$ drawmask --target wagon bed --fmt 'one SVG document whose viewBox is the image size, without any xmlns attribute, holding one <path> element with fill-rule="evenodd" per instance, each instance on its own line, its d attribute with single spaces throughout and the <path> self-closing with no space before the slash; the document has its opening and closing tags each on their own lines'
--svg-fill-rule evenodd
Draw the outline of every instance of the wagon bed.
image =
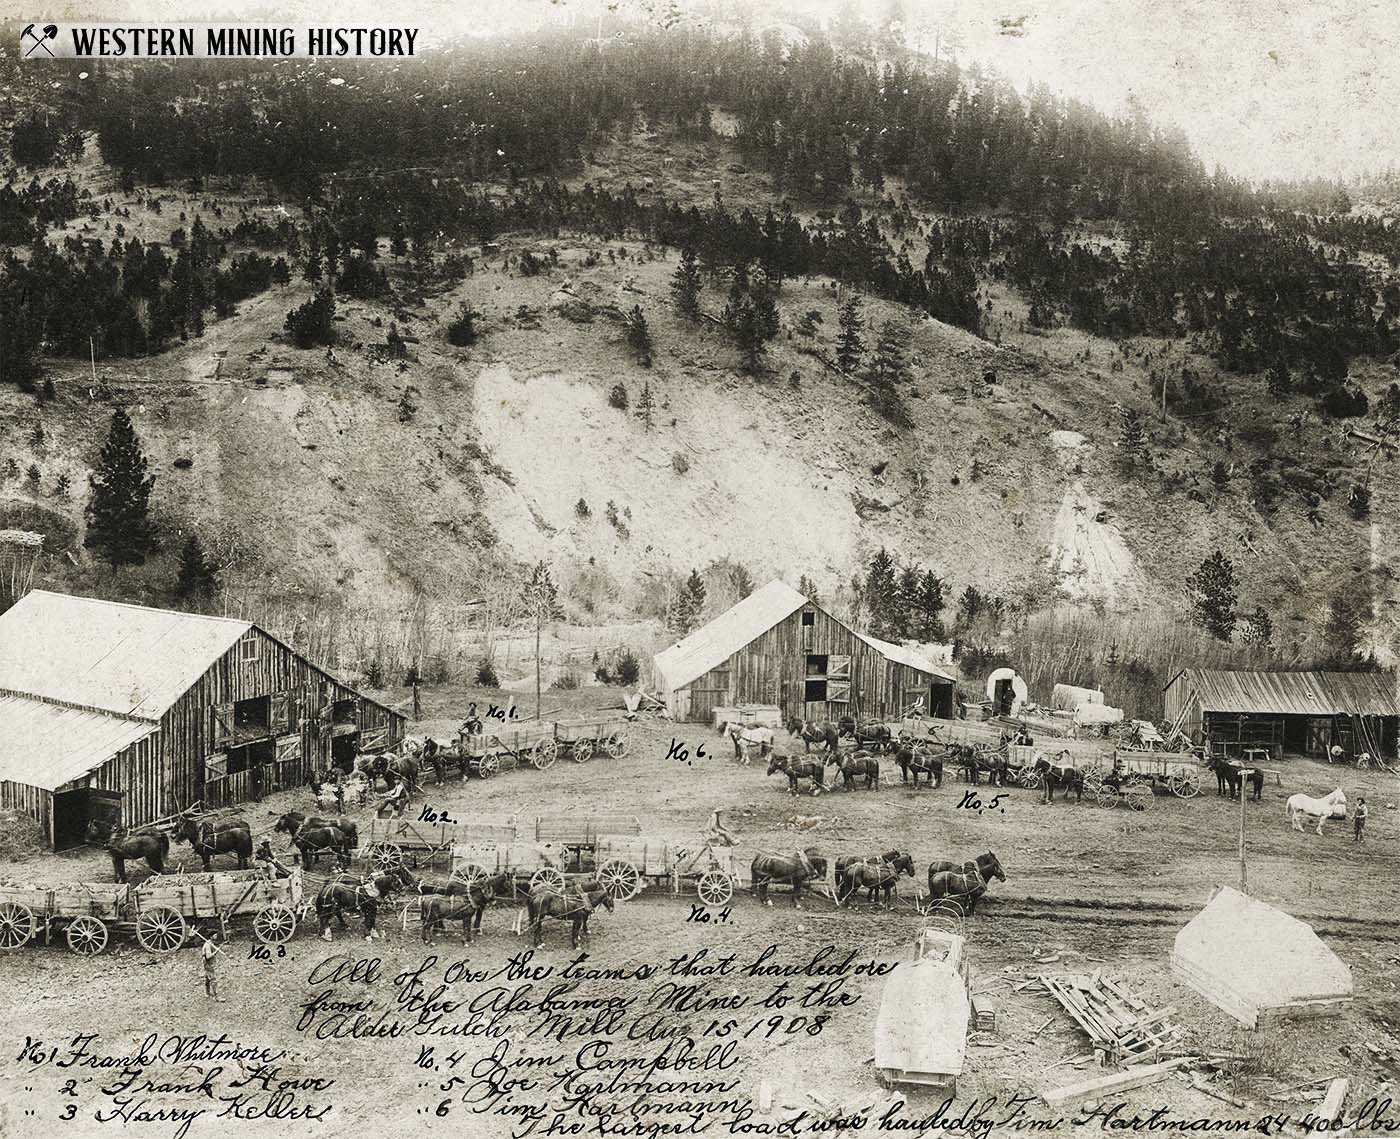
<svg viewBox="0 0 1400 1139">
<path fill-rule="evenodd" d="M 465 771 L 487 779 L 501 770 L 508 770 L 526 764 L 542 771 L 553 765 L 558 755 L 555 726 L 552 720 L 513 725 L 499 729 L 486 729 L 479 733 L 459 733 L 457 747 Z"/>
<path fill-rule="evenodd" d="M 630 719 L 620 715 L 587 717 L 555 724 L 555 735 L 558 753 L 567 756 L 577 763 L 586 762 L 596 755 L 605 754 L 613 758 L 620 758 L 626 754 L 629 744 Z"/>
<path fill-rule="evenodd" d="M 735 889 L 749 885 L 748 868 L 732 848 L 701 843 L 678 844 L 662 838 L 627 835 L 609 835 L 599 839 L 595 852 L 596 876 L 613 900 L 625 900 L 636 896 L 648 887 L 667 887 L 673 895 L 681 893 L 686 886 L 693 887 L 700 900 L 708 906 L 723 906 L 731 900 Z"/>
</svg>

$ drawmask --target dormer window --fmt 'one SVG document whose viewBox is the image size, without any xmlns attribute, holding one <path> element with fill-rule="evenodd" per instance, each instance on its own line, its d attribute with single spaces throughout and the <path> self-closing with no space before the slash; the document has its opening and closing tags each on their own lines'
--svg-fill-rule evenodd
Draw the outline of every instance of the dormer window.
<svg viewBox="0 0 1400 1139">
<path fill-rule="evenodd" d="M 801 624 L 804 627 L 812 627 L 814 624 L 814 612 L 809 610 L 802 613 Z"/>
<path fill-rule="evenodd" d="M 249 663 L 257 661 L 259 656 L 259 646 L 258 639 L 255 633 L 250 632 L 241 638 L 239 642 L 239 648 L 238 659 L 240 663 Z"/>
</svg>

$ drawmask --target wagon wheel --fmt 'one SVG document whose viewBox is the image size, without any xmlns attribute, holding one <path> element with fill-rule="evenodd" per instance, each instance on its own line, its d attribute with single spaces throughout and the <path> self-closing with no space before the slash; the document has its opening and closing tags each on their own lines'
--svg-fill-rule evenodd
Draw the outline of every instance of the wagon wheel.
<svg viewBox="0 0 1400 1139">
<path fill-rule="evenodd" d="M 296 915 L 289 906 L 279 903 L 273 903 L 260 910 L 254 915 L 253 924 L 254 933 L 263 944 L 281 945 L 289 941 L 295 932 L 297 923 Z"/>
<path fill-rule="evenodd" d="M 378 870 L 383 871 L 390 871 L 401 867 L 403 863 L 403 852 L 397 844 L 390 842 L 377 842 L 370 847 L 368 853 Z"/>
<path fill-rule="evenodd" d="M 1027 774 L 1023 775 L 1022 781 L 1024 786 L 1030 789 L 1044 791 L 1046 781 L 1044 773 L 1035 771 L 1031 768 Z"/>
<path fill-rule="evenodd" d="M 530 762 L 538 771 L 544 771 L 553 765 L 557 759 L 558 749 L 556 741 L 552 739 L 546 739 L 538 742 L 530 754 Z"/>
<path fill-rule="evenodd" d="M 1194 772 L 1176 772 L 1169 777 L 1168 785 L 1172 793 L 1182 798 L 1190 798 L 1201 793 L 1201 785 L 1199 776 Z"/>
<path fill-rule="evenodd" d="M 1083 777 L 1084 789 L 1086 793 L 1093 794 L 1097 794 L 1103 785 L 1103 780 L 1100 771 L 1096 768 L 1092 768 L 1085 771 Z"/>
<path fill-rule="evenodd" d="M 1111 784 L 1101 782 L 1094 792 L 1098 806 L 1105 809 L 1113 808 L 1119 800 L 1119 791 L 1117 787 Z"/>
<path fill-rule="evenodd" d="M 607 754 L 612 758 L 621 758 L 626 755 L 629 745 L 627 729 L 621 728 L 604 744 Z"/>
<path fill-rule="evenodd" d="M 636 896 L 642 889 L 641 874 L 635 865 L 625 859 L 609 859 L 597 870 L 597 878 L 603 889 L 614 901 L 628 900 Z"/>
<path fill-rule="evenodd" d="M 590 739 L 581 739 L 574 742 L 571 747 L 571 757 L 575 763 L 583 764 L 589 761 L 594 753 L 594 741 Z"/>
<path fill-rule="evenodd" d="M 452 881 L 461 883 L 470 888 L 475 888 L 488 877 L 485 867 L 475 863 L 469 863 L 463 866 L 452 870 L 449 877 Z"/>
<path fill-rule="evenodd" d="M 1151 806 L 1153 798 L 1151 785 L 1138 780 L 1133 780 L 1126 783 L 1123 787 L 1123 795 L 1130 809 L 1139 812 L 1147 811 Z"/>
<path fill-rule="evenodd" d="M 479 758 L 477 766 L 477 773 L 479 777 L 485 779 L 490 778 L 498 772 L 500 767 L 500 761 L 498 756 L 494 754 L 486 754 Z"/>
<path fill-rule="evenodd" d="M 555 890 L 562 892 L 565 888 L 566 884 L 563 874 L 558 870 L 552 867 L 542 867 L 533 874 L 528 882 L 531 889 L 539 885 L 546 885 Z"/>
<path fill-rule="evenodd" d="M 88 915 L 80 915 L 67 925 L 65 932 L 67 944 L 72 952 L 83 955 L 96 955 L 102 953 L 108 942 L 108 928 L 101 919 Z"/>
<path fill-rule="evenodd" d="M 0 906 L 0 949 L 16 949 L 22 947 L 34 936 L 37 927 L 34 913 L 26 906 L 17 902 L 2 902 Z"/>
<path fill-rule="evenodd" d="M 718 870 L 709 870 L 699 877 L 696 888 L 698 897 L 707 907 L 716 907 L 728 904 L 733 898 L 733 883 L 728 875 Z"/>
<path fill-rule="evenodd" d="M 185 939 L 186 925 L 184 917 L 177 911 L 168 907 L 156 906 L 141 912 L 136 922 L 136 936 L 141 946 L 151 952 L 164 953 L 178 949 Z"/>
</svg>

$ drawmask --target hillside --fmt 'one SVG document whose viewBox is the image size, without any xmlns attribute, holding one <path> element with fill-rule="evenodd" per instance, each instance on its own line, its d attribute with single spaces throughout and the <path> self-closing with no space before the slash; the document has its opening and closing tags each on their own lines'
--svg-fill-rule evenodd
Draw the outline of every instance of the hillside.
<svg viewBox="0 0 1400 1139">
<path fill-rule="evenodd" d="M 982 337 L 865 292 L 866 340 L 888 319 L 909 329 L 908 375 L 897 391 L 911 422 L 897 427 L 869 404 L 870 382 L 833 367 L 838 302 L 853 291 L 822 275 L 789 278 L 776 297 L 782 325 L 759 376 L 745 374 L 731 338 L 712 320 L 681 317 L 669 298 L 679 253 L 639 239 L 566 230 L 499 233 L 490 245 L 447 244 L 474 261 L 463 281 L 420 283 L 382 235 L 378 252 L 394 291 L 378 301 L 340 297 L 335 351 L 295 349 L 282 328 L 287 311 L 314 295 L 301 276 L 244 300 L 194 338 L 151 357 L 97 362 L 51 357 L 43 362 L 57 397 L 47 402 L 0 387 L 8 476 L 0 486 L 0 524 L 44 529 L 50 537 L 44 584 L 168 602 L 182 535 L 195 530 L 222 565 L 227 605 L 285 625 L 337 627 L 359 663 L 431 624 L 453 669 L 472 659 L 454 634 L 482 621 L 457 605 L 486 596 L 488 639 L 498 619 L 492 599 L 526 562 L 547 561 L 574 622 L 595 625 L 659 616 L 679 576 L 719 561 L 743 566 L 755 581 L 806 574 L 835 605 L 851 602 L 849 582 L 880 546 L 943 577 L 949 607 L 968 585 L 1026 615 L 1066 598 L 1101 611 L 1185 615 L 1184 579 L 1217 548 L 1236 563 L 1242 613 L 1263 605 L 1286 657 L 1320 652 L 1328 599 L 1342 592 L 1374 600 L 1369 638 L 1381 655 L 1394 648 L 1397 475 L 1392 461 L 1371 454 L 1303 395 L 1270 396 L 1260 375 L 1222 372 L 1201 338 L 1096 337 L 1065 324 L 1036 328 L 1028 298 L 998 274 L 979 277 Z M 698 143 L 638 129 L 615 134 L 567 184 L 614 190 L 640 186 L 675 203 L 764 209 L 784 194 L 746 164 L 718 107 L 712 136 Z M 164 547 L 146 566 L 111 575 L 82 546 L 84 488 L 114 405 L 127 406 L 150 460 Z M 66 172 L 111 208 L 99 223 L 81 217 L 47 236 L 105 237 L 118 217 L 127 236 L 163 242 L 176 220 L 249 218 L 273 226 L 299 212 L 295 198 L 256 182 L 225 180 L 201 191 L 122 189 L 92 145 Z M 893 177 L 881 193 L 853 196 L 912 257 L 936 215 Z M 1349 378 L 1377 404 L 1395 371 L 1376 358 L 1353 360 Z M 649 368 L 627 346 L 620 316 L 639 305 L 656 348 Z M 444 329 L 463 303 L 479 311 L 477 343 L 454 349 Z M 1138 412 L 1147 435 L 1143 457 L 1124 461 L 1122 411 Z M 1370 466 L 1370 522 L 1353 520 L 1345 492 Z M 1186 376 L 1216 392 L 1215 411 L 1178 406 Z M 728 281 L 709 279 L 700 298 L 708 318 L 723 310 Z M 408 341 L 404 360 L 383 350 L 391 323 Z M 1113 225 L 1083 225 L 1084 237 L 1117 241 Z M 798 219 L 813 224 L 833 216 L 796 202 Z M 654 400 L 650 430 L 637 411 L 645 386 Z M 627 390 L 626 412 L 609 403 L 615 385 Z M 1171 377 L 1164 418 L 1161 376 Z M 526 276 L 522 253 L 541 266 Z"/>
</svg>

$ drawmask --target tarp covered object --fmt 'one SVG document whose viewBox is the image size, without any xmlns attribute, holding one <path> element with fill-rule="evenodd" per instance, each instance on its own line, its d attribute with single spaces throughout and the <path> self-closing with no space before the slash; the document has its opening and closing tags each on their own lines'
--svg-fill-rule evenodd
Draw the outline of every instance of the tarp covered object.
<svg viewBox="0 0 1400 1139">
<path fill-rule="evenodd" d="M 1102 704 L 1084 704 L 1075 709 L 1073 716 L 1073 722 L 1079 726 L 1091 726 L 1116 724 L 1122 721 L 1124 715 L 1123 710 Z"/>
<path fill-rule="evenodd" d="M 1171 968 L 1178 978 L 1249 1028 L 1288 1017 L 1333 1014 L 1353 998 L 1352 970 L 1328 948 L 1308 924 L 1268 904 L 1229 887 L 1220 888 L 1203 910 L 1176 935 Z"/>
<path fill-rule="evenodd" d="M 891 1075 L 897 1081 L 928 1082 L 927 1077 L 956 1076 L 963 1071 L 970 1007 L 965 980 L 953 964 L 929 958 L 900 964 L 887 978 L 875 1028 L 875 1066 Z"/>
<path fill-rule="evenodd" d="M 1057 683 L 1052 690 L 1052 708 L 1056 710 L 1073 711 L 1085 705 L 1103 705 L 1105 701 L 1103 691 Z"/>
</svg>

